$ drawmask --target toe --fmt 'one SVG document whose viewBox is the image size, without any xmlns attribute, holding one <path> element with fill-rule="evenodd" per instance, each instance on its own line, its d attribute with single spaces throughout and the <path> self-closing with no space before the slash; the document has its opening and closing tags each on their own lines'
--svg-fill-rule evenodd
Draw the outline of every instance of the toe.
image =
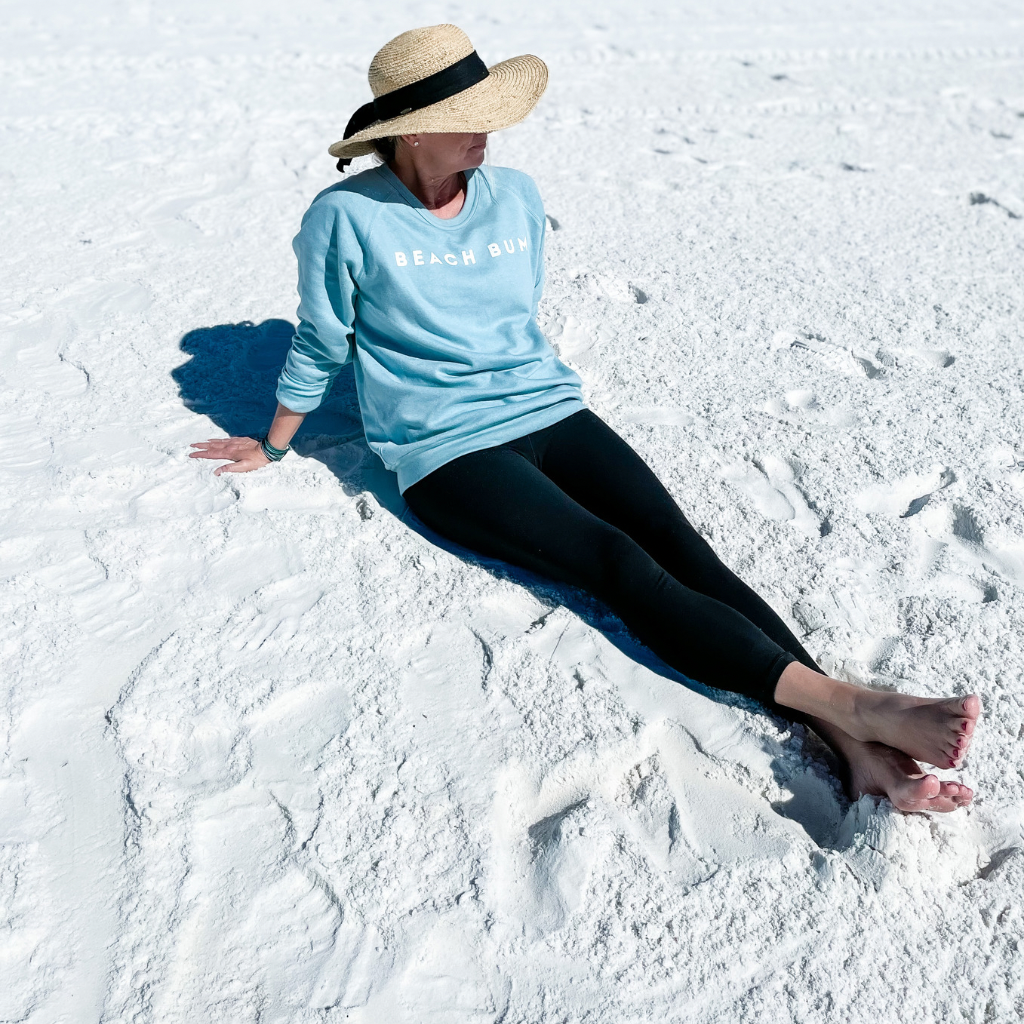
<svg viewBox="0 0 1024 1024">
<path fill-rule="evenodd" d="M 959 730 L 964 736 L 969 737 L 973 734 L 976 724 L 974 719 L 961 719 Z"/>
<path fill-rule="evenodd" d="M 943 782 L 935 797 L 929 801 L 926 809 L 939 812 L 949 812 L 961 806 L 959 795 L 960 787 L 955 783 Z"/>
<path fill-rule="evenodd" d="M 981 710 L 981 702 L 978 696 L 973 694 L 961 700 L 961 708 L 964 715 L 969 719 L 976 720 L 980 714 Z"/>
<path fill-rule="evenodd" d="M 889 798 L 896 808 L 905 812 L 910 812 L 930 809 L 933 802 L 940 793 L 941 784 L 938 778 L 933 774 L 921 776 L 907 776 L 889 792 Z"/>
</svg>

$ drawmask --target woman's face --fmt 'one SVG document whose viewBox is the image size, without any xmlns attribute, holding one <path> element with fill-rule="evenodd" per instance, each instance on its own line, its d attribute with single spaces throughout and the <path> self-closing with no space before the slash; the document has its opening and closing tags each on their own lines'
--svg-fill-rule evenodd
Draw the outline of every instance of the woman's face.
<svg viewBox="0 0 1024 1024">
<path fill-rule="evenodd" d="M 420 171 L 432 177 L 444 177 L 481 166 L 484 158 L 488 133 L 438 133 L 409 135 L 402 137 L 409 149 L 410 154 Z"/>
</svg>

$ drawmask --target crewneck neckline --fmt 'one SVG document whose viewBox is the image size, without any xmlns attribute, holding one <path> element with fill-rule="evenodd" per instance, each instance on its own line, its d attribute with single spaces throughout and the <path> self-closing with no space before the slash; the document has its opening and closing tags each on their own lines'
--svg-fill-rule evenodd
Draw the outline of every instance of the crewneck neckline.
<svg viewBox="0 0 1024 1024">
<path fill-rule="evenodd" d="M 437 217 L 416 197 L 386 163 L 382 163 L 377 170 L 405 202 L 419 213 L 421 217 L 433 226 L 446 230 L 451 230 L 461 227 L 469 220 L 476 205 L 479 188 L 476 179 L 477 168 L 464 171 L 466 179 L 466 194 L 462 210 L 454 217 L 445 219 Z"/>
</svg>

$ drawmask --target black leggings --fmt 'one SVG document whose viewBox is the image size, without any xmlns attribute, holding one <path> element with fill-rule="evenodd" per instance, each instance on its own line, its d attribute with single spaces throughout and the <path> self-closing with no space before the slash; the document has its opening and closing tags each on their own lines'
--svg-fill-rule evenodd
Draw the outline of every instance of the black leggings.
<svg viewBox="0 0 1024 1024">
<path fill-rule="evenodd" d="M 622 438 L 590 410 L 582 410 L 553 425 L 510 442 L 455 458 L 407 489 L 404 495 L 413 512 L 432 530 L 461 545 L 588 591 L 605 601 L 637 637 L 674 669 L 701 683 L 753 697 L 792 720 L 803 717 L 774 703 L 775 686 L 785 667 L 796 659 L 816 671 L 817 666 L 779 616 L 719 560 L 705 540 L 695 531 L 653 472 Z"/>
</svg>

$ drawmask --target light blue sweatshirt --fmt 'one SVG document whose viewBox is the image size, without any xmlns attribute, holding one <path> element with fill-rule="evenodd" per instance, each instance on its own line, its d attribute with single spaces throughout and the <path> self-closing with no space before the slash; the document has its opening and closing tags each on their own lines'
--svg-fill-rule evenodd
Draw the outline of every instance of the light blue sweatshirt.
<svg viewBox="0 0 1024 1024">
<path fill-rule="evenodd" d="M 385 165 L 350 177 L 315 197 L 293 242 L 299 265 L 300 322 L 277 386 L 278 402 L 299 413 L 317 408 L 341 367 L 352 359 L 367 444 L 397 476 L 401 491 L 459 455 L 497 445 L 552 424 L 583 408 L 580 377 L 559 361 L 534 319 L 543 284 L 544 211 L 532 178 L 513 169 L 490 167 L 468 172 L 465 204 L 458 216 L 445 221 L 430 213 Z"/>
</svg>

